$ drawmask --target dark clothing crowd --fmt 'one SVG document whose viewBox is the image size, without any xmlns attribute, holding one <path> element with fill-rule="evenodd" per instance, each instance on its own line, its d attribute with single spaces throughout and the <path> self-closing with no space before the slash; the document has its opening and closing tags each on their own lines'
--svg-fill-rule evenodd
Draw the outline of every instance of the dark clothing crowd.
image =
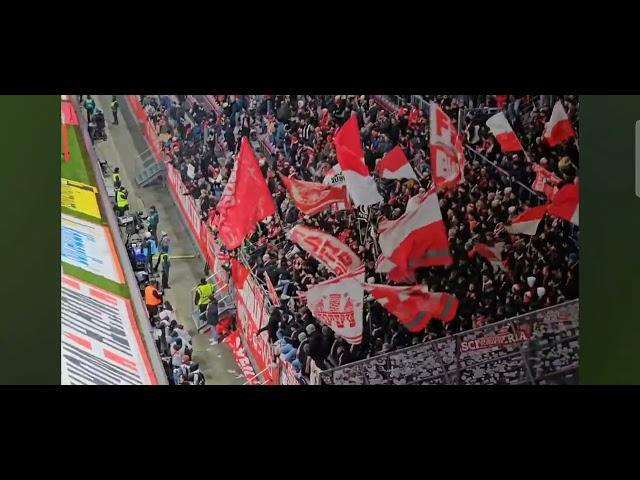
<svg viewBox="0 0 640 480">
<path fill-rule="evenodd" d="M 535 236 L 511 235 L 505 229 L 512 218 L 528 208 L 548 202 L 543 193 L 531 191 L 537 164 L 556 174 L 561 185 L 576 181 L 580 160 L 576 141 L 550 148 L 541 137 L 555 101 L 560 99 L 577 133 L 579 98 L 575 96 L 492 95 L 472 96 L 427 95 L 410 97 L 264 95 L 260 96 L 219 96 L 210 104 L 189 97 L 143 96 L 142 102 L 163 139 L 163 148 L 179 171 L 188 193 L 196 199 L 204 221 L 210 220 L 229 176 L 242 135 L 264 146 L 255 152 L 277 206 L 277 214 L 261 223 L 239 252 L 227 252 L 246 261 L 261 282 L 266 271 L 281 298 L 281 307 L 273 311 L 266 327 L 270 341 L 280 346 L 281 355 L 308 379 L 312 359 L 320 369 L 331 368 L 561 303 L 578 297 L 579 232 L 571 223 L 546 215 Z M 429 291 L 453 293 L 460 302 L 455 320 L 445 324 L 434 318 L 422 332 L 411 333 L 370 296 L 365 300 L 363 342 L 359 345 L 349 345 L 314 318 L 300 297 L 309 287 L 331 277 L 327 269 L 284 237 L 289 229 L 300 223 L 328 232 L 350 246 L 365 263 L 367 282 L 390 283 L 384 274 L 374 272 L 379 251 L 375 232 L 381 219 L 397 219 L 403 214 L 410 197 L 431 186 L 428 104 L 435 101 L 457 125 L 467 147 L 464 180 L 456 189 L 438 192 L 454 265 L 418 269 L 417 282 L 428 286 Z M 373 175 L 384 201 L 363 216 L 359 209 L 341 210 L 332 207 L 310 218 L 300 213 L 290 201 L 277 174 L 320 183 L 337 161 L 333 140 L 339 127 L 354 113 L 358 117 L 367 168 L 373 174 L 377 161 L 396 145 L 400 145 L 420 180 L 385 180 Z M 497 111 L 504 111 L 526 152 L 504 154 L 484 122 Z M 489 245 L 504 242 L 504 269 L 494 268 L 486 259 L 475 253 L 474 245 L 479 242 Z"/>
</svg>

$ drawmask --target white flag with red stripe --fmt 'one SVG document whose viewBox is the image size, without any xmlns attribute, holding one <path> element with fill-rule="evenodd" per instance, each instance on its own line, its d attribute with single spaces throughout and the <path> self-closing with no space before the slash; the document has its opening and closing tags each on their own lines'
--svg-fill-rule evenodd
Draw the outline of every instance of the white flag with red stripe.
<svg viewBox="0 0 640 480">
<path fill-rule="evenodd" d="M 576 225 L 579 225 L 579 189 L 578 185 L 574 183 L 565 185 L 557 192 L 548 208 L 548 213 L 552 215 L 570 222 Z"/>
<path fill-rule="evenodd" d="M 409 200 L 405 214 L 395 221 L 388 220 L 381 222 L 378 228 L 379 240 L 382 255 L 377 264 L 377 271 L 387 273 L 391 281 L 412 281 L 416 269 L 420 267 L 450 265 L 454 262 L 449 251 L 448 239 L 441 213 L 437 195 L 434 188 L 423 194 L 416 195 Z"/>
<path fill-rule="evenodd" d="M 459 302 L 454 296 L 446 293 L 430 293 L 426 286 L 420 285 L 395 287 L 386 285 L 370 284 L 363 284 L 364 288 L 388 311 L 393 315 L 411 332 L 419 332 L 427 327 L 432 318 L 438 318 L 445 322 L 449 322 L 455 318 Z"/>
<path fill-rule="evenodd" d="M 547 211 L 548 205 L 544 205 L 538 207 L 530 208 L 513 218 L 510 225 L 505 227 L 506 231 L 512 234 L 518 234 L 535 235 L 540 222 L 543 218 Z"/>
<path fill-rule="evenodd" d="M 430 105 L 430 144 L 431 170 L 433 181 L 437 188 L 450 188 L 455 186 L 464 181 L 464 149 L 461 138 L 453 122 L 439 106 L 432 102 Z"/>
<path fill-rule="evenodd" d="M 550 120 L 545 125 L 543 137 L 550 146 L 555 146 L 574 136 L 575 138 L 575 132 L 572 125 L 560 100 L 559 99 L 554 106 Z"/>
<path fill-rule="evenodd" d="M 502 256 L 504 249 L 504 243 L 500 242 L 493 246 L 489 246 L 485 244 L 481 243 L 476 244 L 474 248 L 475 252 L 489 261 L 494 268 L 494 272 L 498 268 L 506 271 L 507 269 L 504 263 Z"/>
<path fill-rule="evenodd" d="M 500 112 L 492 116 L 486 121 L 486 125 L 490 128 L 491 132 L 499 143 L 503 152 L 507 153 L 508 152 L 522 151 L 523 148 L 518 138 L 509 123 L 504 113 Z"/>
<path fill-rule="evenodd" d="M 354 114 L 345 123 L 336 134 L 335 143 L 337 158 L 345 178 L 348 192 L 356 206 L 366 206 L 380 203 L 384 200 L 377 189 L 375 181 L 370 175 L 367 167 L 364 162 L 364 155 L 357 118 Z"/>
<path fill-rule="evenodd" d="M 376 170 L 379 174 L 381 178 L 390 179 L 402 179 L 406 178 L 411 179 L 418 180 L 416 175 L 401 147 L 400 146 L 396 146 L 386 154 L 376 165 Z"/>
<path fill-rule="evenodd" d="M 358 344 L 362 343 L 363 323 L 363 309 L 365 268 L 362 266 L 354 271 L 310 287 L 306 293 L 306 300 L 307 306 L 315 318 L 332 329 L 335 333 L 343 338 L 350 344 Z"/>
</svg>

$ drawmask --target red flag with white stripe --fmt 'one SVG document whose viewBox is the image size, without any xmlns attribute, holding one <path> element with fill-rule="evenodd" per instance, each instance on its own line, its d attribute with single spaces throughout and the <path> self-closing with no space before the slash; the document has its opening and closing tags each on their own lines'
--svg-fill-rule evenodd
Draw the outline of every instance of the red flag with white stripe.
<svg viewBox="0 0 640 480">
<path fill-rule="evenodd" d="M 287 177 L 280 175 L 280 178 L 287 190 L 290 198 L 296 207 L 305 214 L 311 216 L 319 213 L 332 204 L 340 202 L 346 203 L 346 192 L 341 188 L 332 187 L 319 183 L 309 182 Z"/>
<path fill-rule="evenodd" d="M 526 210 L 512 219 L 511 224 L 505 227 L 506 231 L 512 234 L 518 234 L 535 235 L 539 224 L 547 212 L 548 205 L 544 205 L 538 207 L 530 208 Z"/>
<path fill-rule="evenodd" d="M 430 105 L 430 150 L 432 178 L 437 188 L 450 188 L 455 186 L 464 181 L 464 149 L 461 139 L 453 122 L 439 106 L 432 102 Z"/>
<path fill-rule="evenodd" d="M 482 243 L 475 244 L 474 250 L 476 253 L 485 258 L 489 261 L 496 271 L 496 267 L 505 271 L 508 270 L 507 269 L 502 258 L 502 254 L 504 250 L 504 244 L 505 243 L 501 242 L 496 244 L 492 247 Z"/>
<path fill-rule="evenodd" d="M 552 200 L 557 191 L 557 184 L 562 181 L 559 177 L 542 166 L 537 164 L 533 164 L 532 169 L 537 174 L 531 188 L 535 191 L 543 192 L 549 200 Z"/>
<path fill-rule="evenodd" d="M 267 272 L 265 270 L 264 275 L 268 293 L 272 303 L 275 306 L 280 306 L 280 299 Z"/>
<path fill-rule="evenodd" d="M 574 136 L 575 138 L 575 132 L 572 125 L 560 100 L 559 99 L 554 106 L 550 120 L 545 125 L 543 137 L 550 146 L 555 146 Z"/>
<path fill-rule="evenodd" d="M 490 128 L 491 132 L 499 143 L 503 152 L 507 153 L 508 152 L 522 151 L 523 148 L 518 138 L 509 123 L 504 113 L 500 112 L 492 116 L 486 121 L 486 125 Z"/>
<path fill-rule="evenodd" d="M 448 238 L 442 218 L 437 195 L 434 188 L 423 194 L 416 195 L 409 200 L 405 214 L 395 221 L 382 221 L 378 227 L 379 243 L 382 253 L 382 258 L 378 260 L 377 271 L 387 273 L 391 281 L 411 281 L 417 268 L 431 266 L 451 265 L 453 261 L 449 251 Z"/>
<path fill-rule="evenodd" d="M 556 194 L 548 209 L 549 214 L 565 220 L 579 226 L 579 188 L 577 184 L 567 184 L 560 189 Z"/>
<path fill-rule="evenodd" d="M 430 293 L 425 285 L 421 285 L 397 287 L 375 284 L 364 284 L 365 289 L 389 312 L 393 315 L 411 332 L 419 332 L 427 327 L 432 318 L 436 318 L 446 322 L 452 321 L 455 317 L 459 303 L 455 296 L 445 293 Z"/>
<path fill-rule="evenodd" d="M 411 179 L 418 180 L 416 175 L 401 147 L 400 146 L 396 146 L 386 154 L 376 165 L 376 170 L 379 174 L 381 178 L 390 179 L 402 179 L 406 178 Z"/>
<path fill-rule="evenodd" d="M 356 206 L 366 206 L 376 204 L 384 200 L 378 191 L 374 180 L 370 175 L 367 167 L 364 162 L 364 155 L 357 118 L 354 114 L 345 123 L 336 134 L 335 143 L 337 158 L 345 178 L 348 192 Z"/>
</svg>

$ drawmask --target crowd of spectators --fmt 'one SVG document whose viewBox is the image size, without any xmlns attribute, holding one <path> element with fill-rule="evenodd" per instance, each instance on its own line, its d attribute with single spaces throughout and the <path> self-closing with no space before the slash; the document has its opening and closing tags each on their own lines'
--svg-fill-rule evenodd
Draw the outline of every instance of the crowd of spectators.
<svg viewBox="0 0 640 480">
<path fill-rule="evenodd" d="M 211 218 L 230 172 L 242 135 L 263 143 L 267 149 L 255 152 L 278 208 L 277 214 L 261 223 L 242 249 L 242 255 L 260 282 L 266 272 L 281 295 L 281 307 L 273 312 L 266 327 L 271 342 L 278 344 L 283 356 L 308 378 L 311 358 L 323 370 L 508 318 L 578 297 L 579 234 L 571 224 L 547 215 L 535 236 L 509 235 L 504 228 L 512 218 L 530 206 L 546 202 L 545 196 L 529 190 L 535 177 L 534 163 L 554 172 L 564 184 L 577 180 L 579 157 L 576 141 L 552 148 L 542 141 L 542 132 L 557 98 L 561 99 L 577 133 L 578 129 L 578 96 L 422 96 L 418 105 L 412 105 L 409 97 L 396 97 L 390 108 L 383 108 L 373 96 L 294 96 L 218 96 L 218 110 L 196 102 L 193 97 L 142 96 L 144 106 L 164 139 L 164 148 L 181 174 L 188 191 L 200 205 L 203 221 Z M 396 219 L 402 215 L 410 197 L 431 186 L 427 101 L 436 101 L 454 121 L 460 119 L 459 129 L 469 147 L 463 182 L 456 190 L 439 193 L 441 211 L 448 232 L 453 266 L 418 269 L 417 282 L 427 285 L 431 291 L 453 293 L 460 301 L 456 318 L 447 325 L 434 319 L 424 331 L 410 334 L 382 306 L 368 297 L 364 309 L 364 339 L 361 345 L 349 345 L 315 319 L 298 294 L 331 276 L 325 268 L 285 238 L 286 231 L 299 222 L 335 235 L 359 254 L 366 266 L 366 278 L 377 283 L 389 283 L 384 274 L 374 272 L 378 249 L 375 238 L 376 226 L 381 218 Z M 337 130 L 353 114 L 358 116 L 367 167 L 373 173 L 377 161 L 395 145 L 400 145 L 421 180 L 385 180 L 375 177 L 385 203 L 372 208 L 369 223 L 358 221 L 358 211 L 329 209 L 309 219 L 290 203 L 277 173 L 319 183 L 338 160 L 332 141 Z M 504 154 L 484 123 L 486 118 L 502 108 L 527 152 Z M 506 270 L 495 269 L 472 248 L 477 241 L 490 245 L 503 241 Z"/>
</svg>

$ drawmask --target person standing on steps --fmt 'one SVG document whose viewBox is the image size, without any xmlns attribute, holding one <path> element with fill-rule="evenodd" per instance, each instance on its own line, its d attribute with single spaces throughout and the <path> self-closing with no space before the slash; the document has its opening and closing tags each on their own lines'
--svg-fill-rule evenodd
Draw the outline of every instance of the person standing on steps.
<svg viewBox="0 0 640 480">
<path fill-rule="evenodd" d="M 112 174 L 113 188 L 117 190 L 121 186 L 121 182 L 120 173 L 119 167 L 115 167 Z"/>
<path fill-rule="evenodd" d="M 118 114 L 119 104 L 117 99 L 115 95 L 113 95 L 112 98 L 111 105 L 110 103 L 112 113 L 113 115 L 113 123 L 114 125 L 118 125 Z"/>
<path fill-rule="evenodd" d="M 159 252 L 159 256 L 161 263 L 161 278 L 162 286 L 163 290 L 171 288 L 169 285 L 169 278 L 170 262 L 168 253 Z"/>
<path fill-rule="evenodd" d="M 117 213 L 119 217 L 123 216 L 129 208 L 128 193 L 126 189 L 121 185 L 116 192 L 116 207 Z"/>
<path fill-rule="evenodd" d="M 213 285 L 208 283 L 205 278 L 201 278 L 200 283 L 196 289 L 195 301 L 195 305 L 197 305 L 201 314 L 205 312 L 210 302 L 211 297 L 215 294 L 215 289 Z"/>
<path fill-rule="evenodd" d="M 155 206 L 152 205 L 149 209 L 148 219 L 148 229 L 157 245 L 158 241 L 157 234 L 157 229 L 159 221 L 159 215 Z"/>
<path fill-rule="evenodd" d="M 87 95 L 87 97 L 83 105 L 87 112 L 87 123 L 91 123 L 91 118 L 96 107 L 95 102 L 95 100 L 90 96 L 92 95 Z"/>
<path fill-rule="evenodd" d="M 144 290 L 144 296 L 145 304 L 147 308 L 150 319 L 154 317 L 153 316 L 158 314 L 158 308 L 162 301 L 162 295 L 158 292 L 157 287 L 157 282 L 153 281 L 146 286 Z"/>
</svg>

